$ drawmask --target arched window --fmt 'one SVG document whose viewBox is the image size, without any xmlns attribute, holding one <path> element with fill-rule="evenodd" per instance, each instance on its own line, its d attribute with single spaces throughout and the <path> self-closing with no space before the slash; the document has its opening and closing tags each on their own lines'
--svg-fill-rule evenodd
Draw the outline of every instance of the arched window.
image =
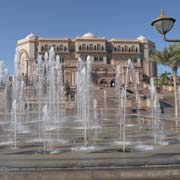
<svg viewBox="0 0 180 180">
<path fill-rule="evenodd" d="M 97 51 L 100 51 L 100 47 L 101 48 L 100 44 L 97 44 Z"/>
<path fill-rule="evenodd" d="M 119 44 L 118 48 L 118 52 L 121 52 L 121 46 Z"/>
<path fill-rule="evenodd" d="M 69 48 L 70 53 L 71 52 L 74 52 L 75 50 L 74 44 L 73 46 L 72 44 Z"/>
<path fill-rule="evenodd" d="M 136 52 L 138 52 L 138 48 L 136 46 Z"/>
<path fill-rule="evenodd" d="M 28 108 L 27 104 L 27 102 L 24 107 L 24 110 L 27 110 L 27 106 Z"/>
<path fill-rule="evenodd" d="M 114 48 L 114 52 L 117 52 L 117 48 L 115 46 Z"/>
<path fill-rule="evenodd" d="M 45 51 L 48 51 L 49 49 L 49 48 L 48 44 L 45 44 Z"/>
<path fill-rule="evenodd" d="M 44 46 L 42 46 L 41 49 L 41 51 L 44 51 Z"/>
<path fill-rule="evenodd" d="M 89 46 L 87 45 L 86 49 L 87 47 L 87 52 L 89 50 Z"/>
<path fill-rule="evenodd" d="M 86 44 L 82 44 L 82 50 L 85 51 L 86 49 Z"/>
<path fill-rule="evenodd" d="M 93 51 L 93 44 L 90 44 L 90 51 Z"/>
<path fill-rule="evenodd" d="M 101 56 L 99 56 L 99 62 L 103 62 L 103 57 Z"/>
<path fill-rule="evenodd" d="M 94 56 L 94 62 L 98 62 L 98 57 L 96 56 Z"/>
<path fill-rule="evenodd" d="M 56 50 L 59 51 L 59 46 L 58 47 L 57 45 Z"/>
<path fill-rule="evenodd" d="M 59 50 L 62 51 L 63 51 L 63 45 L 62 44 L 59 46 Z"/>
<path fill-rule="evenodd" d="M 56 50 L 56 45 L 54 43 L 52 46 L 54 49 L 55 52 Z"/>
<path fill-rule="evenodd" d="M 137 57 L 133 57 L 135 58 L 132 58 L 132 62 L 135 63 L 137 63 Z"/>
<path fill-rule="evenodd" d="M 106 87 L 108 86 L 108 84 L 106 80 L 104 79 L 103 78 L 100 82 L 100 85 Z"/>
<path fill-rule="evenodd" d="M 86 50 L 86 44 L 82 44 L 82 49 L 83 51 Z"/>
<path fill-rule="evenodd" d="M 131 46 L 131 51 L 134 52 L 135 52 L 135 46 Z"/>
<path fill-rule="evenodd" d="M 65 45 L 64 47 L 64 51 L 66 52 L 67 51 L 67 47 Z"/>
<path fill-rule="evenodd" d="M 22 52 L 20 55 L 20 57 L 19 61 L 20 59 L 19 64 L 21 68 L 21 73 L 23 74 L 27 74 L 27 56 L 26 52 Z"/>
<path fill-rule="evenodd" d="M 124 47 L 122 47 L 122 52 L 124 52 Z"/>
<path fill-rule="evenodd" d="M 80 56 L 83 62 L 86 62 L 87 58 L 87 55 L 82 55 Z"/>
<path fill-rule="evenodd" d="M 97 48 L 96 49 L 96 44 L 94 47 L 95 52 Z"/>
<path fill-rule="evenodd" d="M 81 44 L 79 47 L 79 51 L 83 50 L 82 49 Z"/>
<path fill-rule="evenodd" d="M 129 46 L 129 52 L 131 52 L 131 48 Z"/>
<path fill-rule="evenodd" d="M 103 47 L 102 45 L 101 50 L 104 51 L 104 46 Z"/>
<path fill-rule="evenodd" d="M 63 57 L 65 56 L 60 56 L 60 60 L 59 58 L 60 62 L 60 63 L 64 63 L 65 58 Z"/>
<path fill-rule="evenodd" d="M 129 46 L 125 45 L 125 52 L 128 52 L 128 47 Z"/>
<path fill-rule="evenodd" d="M 111 79 L 110 86 L 110 87 L 114 87 L 115 85 L 115 79 L 113 79 L 112 81 Z"/>
</svg>

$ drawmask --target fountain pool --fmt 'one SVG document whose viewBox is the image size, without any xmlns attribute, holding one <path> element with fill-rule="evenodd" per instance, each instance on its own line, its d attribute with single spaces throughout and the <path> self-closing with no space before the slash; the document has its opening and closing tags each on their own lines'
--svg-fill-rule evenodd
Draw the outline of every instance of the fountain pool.
<svg viewBox="0 0 180 180">
<path fill-rule="evenodd" d="M 12 84 L 12 103 L 11 110 L 0 114 L 0 169 L 17 170 L 21 170 L 60 169 L 64 171 L 71 169 L 82 171 L 86 169 L 92 169 L 96 170 L 105 168 L 109 170 L 118 168 L 123 172 L 122 168 L 139 167 L 143 168 L 158 166 L 158 167 L 179 165 L 180 161 L 180 130 L 176 125 L 174 116 L 161 116 L 158 97 L 155 88 L 153 79 L 151 79 L 151 112 L 141 112 L 141 101 L 134 72 L 133 64 L 130 59 L 127 66 L 126 79 L 133 79 L 133 89 L 134 103 L 137 108 L 137 112 L 131 114 L 127 107 L 129 95 L 127 89 L 127 80 L 122 86 L 120 71 L 120 66 L 116 67 L 115 107 L 108 108 L 108 94 L 106 90 L 102 90 L 102 98 L 104 103 L 102 107 L 98 107 L 98 99 L 96 99 L 91 80 L 91 57 L 88 57 L 86 63 L 79 58 L 79 63 L 77 85 L 77 92 L 76 101 L 77 113 L 72 114 L 66 113 L 65 106 L 65 98 L 63 86 L 62 68 L 59 57 L 55 55 L 53 48 L 51 48 L 49 53 L 45 55 L 43 62 L 41 57 L 38 58 L 35 70 L 35 75 L 36 83 L 33 84 L 34 94 L 37 100 L 37 107 L 35 111 L 30 110 L 28 103 L 25 96 L 26 86 L 21 75 L 21 71 L 18 60 L 18 50 L 16 51 L 15 66 L 16 71 Z M 7 77 L 7 73 L 1 73 L 6 71 L 4 66 L 1 66 L 0 78 L 6 88 L 8 88 Z"/>
</svg>

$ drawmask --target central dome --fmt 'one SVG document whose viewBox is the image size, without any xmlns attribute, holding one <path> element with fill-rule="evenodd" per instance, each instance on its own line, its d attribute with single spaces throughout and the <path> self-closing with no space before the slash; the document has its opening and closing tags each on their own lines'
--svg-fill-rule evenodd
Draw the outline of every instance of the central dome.
<svg viewBox="0 0 180 180">
<path fill-rule="evenodd" d="M 97 38 L 93 33 L 87 32 L 89 33 L 85 33 L 82 37 L 83 38 Z"/>
</svg>

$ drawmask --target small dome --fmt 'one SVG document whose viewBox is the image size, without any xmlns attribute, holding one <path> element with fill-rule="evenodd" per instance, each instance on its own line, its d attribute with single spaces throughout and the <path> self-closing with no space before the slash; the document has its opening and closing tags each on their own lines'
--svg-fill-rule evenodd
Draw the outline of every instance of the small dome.
<svg viewBox="0 0 180 180">
<path fill-rule="evenodd" d="M 27 35 L 26 38 L 37 37 L 37 36 L 32 33 L 31 33 Z"/>
<path fill-rule="evenodd" d="M 87 32 L 89 33 L 85 33 L 82 37 L 83 38 L 97 38 L 93 33 Z"/>
<path fill-rule="evenodd" d="M 113 38 L 108 41 L 116 41 L 118 39 Z"/>
<path fill-rule="evenodd" d="M 137 39 L 140 41 L 147 41 L 147 38 L 142 35 L 140 35 Z"/>
</svg>

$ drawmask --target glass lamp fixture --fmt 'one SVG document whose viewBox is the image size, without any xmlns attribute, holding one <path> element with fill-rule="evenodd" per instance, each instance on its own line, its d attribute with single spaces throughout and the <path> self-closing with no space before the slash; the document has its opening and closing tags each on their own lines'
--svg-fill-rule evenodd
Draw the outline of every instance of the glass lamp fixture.
<svg viewBox="0 0 180 180">
<path fill-rule="evenodd" d="M 166 39 L 166 35 L 172 28 L 176 20 L 173 18 L 166 15 L 165 14 L 163 10 L 161 8 L 160 16 L 153 20 L 151 24 L 154 28 L 156 30 L 161 34 L 162 34 L 165 41 L 172 42 L 180 42 L 180 40 L 174 39 L 172 40 Z"/>
</svg>

